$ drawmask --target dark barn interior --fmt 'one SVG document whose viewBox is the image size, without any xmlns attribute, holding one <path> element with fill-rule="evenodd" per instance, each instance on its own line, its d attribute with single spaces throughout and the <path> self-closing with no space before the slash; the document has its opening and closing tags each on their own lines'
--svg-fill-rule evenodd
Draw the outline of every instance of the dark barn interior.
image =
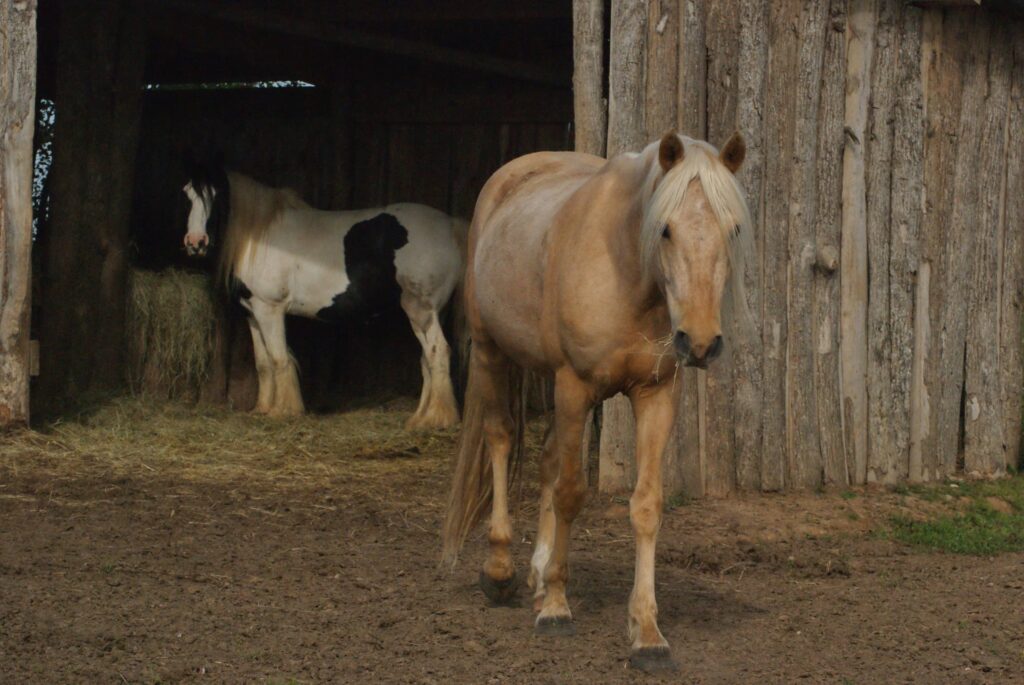
<svg viewBox="0 0 1024 685">
<path fill-rule="evenodd" d="M 213 3 L 190 0 L 98 1 L 60 0 L 39 6 L 39 99 L 54 102 L 53 167 L 44 187 L 52 199 L 38 230 L 34 322 L 41 342 L 42 373 L 33 397 L 47 405 L 90 390 L 118 388 L 124 377 L 125 292 L 128 269 L 209 268 L 185 257 L 180 245 L 188 209 L 183 192 L 185 154 L 222 154 L 227 166 L 272 185 L 294 187 L 313 207 L 349 210 L 400 201 L 420 202 L 468 219 L 480 187 L 502 162 L 534 150 L 571 148 L 572 11 L 569 1 L 425 0 L 390 2 L 316 0 L 235 0 Z M 303 391 L 310 409 L 333 409 L 368 395 L 415 394 L 419 388 L 419 347 L 398 307 L 371 319 L 330 326 L 310 320 L 289 319 L 289 342 L 302 370 Z M 244 409 L 255 400 L 250 338 L 239 311 L 227 310 L 218 326 L 217 354 L 204 396 Z M 46 127 L 39 127 L 37 149 L 47 138 Z"/>
</svg>

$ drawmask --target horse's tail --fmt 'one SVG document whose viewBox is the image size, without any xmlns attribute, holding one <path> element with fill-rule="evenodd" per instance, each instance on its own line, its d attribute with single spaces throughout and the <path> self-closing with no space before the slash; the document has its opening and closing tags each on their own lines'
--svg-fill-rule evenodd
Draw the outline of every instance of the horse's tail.
<svg viewBox="0 0 1024 685">
<path fill-rule="evenodd" d="M 453 235 L 458 246 L 461 263 L 458 280 L 451 299 L 450 312 L 453 339 L 452 345 L 455 356 L 453 379 L 457 397 L 462 397 L 468 382 L 467 378 L 469 367 L 470 335 L 466 317 L 465 292 L 464 288 L 467 265 L 469 222 L 459 218 L 452 218 Z"/>
<path fill-rule="evenodd" d="M 470 531 L 480 520 L 491 501 L 493 487 L 491 462 L 485 445 L 484 410 L 480 397 L 480 383 L 479 372 L 472 363 L 474 349 L 470 349 L 470 367 L 459 442 L 453 467 L 448 507 L 442 533 L 443 541 L 442 564 L 453 568 L 463 544 Z M 510 488 L 521 470 L 526 406 L 525 373 L 517 366 L 510 363 L 508 369 L 507 397 L 498 397 L 499 402 L 506 403 L 513 420 L 512 433 L 512 447 L 508 462 Z"/>
</svg>

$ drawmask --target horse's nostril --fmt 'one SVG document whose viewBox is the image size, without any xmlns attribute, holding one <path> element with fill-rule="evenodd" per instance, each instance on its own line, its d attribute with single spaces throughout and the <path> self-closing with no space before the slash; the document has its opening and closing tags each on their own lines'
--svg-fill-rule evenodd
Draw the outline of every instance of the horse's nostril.
<svg viewBox="0 0 1024 685">
<path fill-rule="evenodd" d="M 677 356 L 681 358 L 685 358 L 690 354 L 691 346 L 690 337 L 685 333 L 681 331 L 677 331 L 673 338 L 673 343 Z"/>
<path fill-rule="evenodd" d="M 713 340 L 706 352 L 705 357 L 709 361 L 719 356 L 724 348 L 724 342 L 722 336 L 718 335 Z"/>
</svg>

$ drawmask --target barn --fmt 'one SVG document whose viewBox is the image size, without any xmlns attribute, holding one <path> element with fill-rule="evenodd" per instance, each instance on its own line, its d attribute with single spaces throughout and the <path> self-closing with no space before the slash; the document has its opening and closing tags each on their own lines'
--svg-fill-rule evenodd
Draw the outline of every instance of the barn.
<svg viewBox="0 0 1024 685">
<path fill-rule="evenodd" d="M 601 154 L 633 149 L 671 128 L 720 144 L 733 129 L 745 132 L 752 154 L 742 178 L 755 210 L 759 249 L 746 277 L 761 336 L 743 342 L 712 372 L 686 371 L 679 386 L 683 405 L 669 461 L 668 486 L 691 495 L 940 479 L 954 474 L 998 475 L 1016 467 L 1020 452 L 1021 324 L 1020 180 L 1020 5 L 1014 2 L 717 3 L 688 2 L 474 4 L 399 3 L 384 9 L 365 3 L 307 2 L 299 14 L 284 4 L 167 2 L 46 3 L 40 10 L 38 63 L 10 41 L 9 75 L 25 85 L 7 90 L 7 186 L 3 414 L 9 424 L 28 420 L 28 369 L 38 367 L 32 402 L 42 410 L 65 406 L 68 398 L 124 386 L 131 371 L 125 343 L 130 270 L 194 267 L 177 248 L 186 205 L 179 190 L 184 155 L 216 148 L 231 165 L 273 185 L 290 185 L 315 206 L 331 210 L 415 200 L 467 218 L 484 179 L 504 161 L 535 149 L 580 149 Z M 341 328 L 292 320 L 290 342 L 303 368 L 303 389 L 315 408 L 329 409 L 374 392 L 408 392 L 417 382 L 416 345 L 398 311 Z M 220 312 L 204 397 L 245 409 L 255 400 L 250 344 L 237 312 Z M 600 450 L 601 487 L 611 491 L 631 485 L 631 418 L 622 399 L 604 406 Z M 35 222 L 26 204 L 33 155 L 53 162 L 47 175 L 35 180 Z M 30 2 L 11 5 L 10 22 L 34 17 Z M 34 102 L 42 114 L 33 149 Z"/>
<path fill-rule="evenodd" d="M 665 510 L 657 556 L 661 625 L 687 673 L 704 682 L 1016 681 L 1024 676 L 1017 604 L 1024 539 L 1022 460 L 1024 342 L 1024 0 L 221 0 L 4 0 L 0 7 L 0 516 L 10 534 L 0 549 L 0 679 L 22 682 L 425 682 L 620 681 L 628 655 L 618 627 L 632 582 L 633 547 L 627 493 L 635 483 L 635 424 L 628 400 L 606 400 L 588 420 L 589 506 L 574 528 L 571 603 L 582 638 L 541 642 L 530 634 L 530 604 L 493 612 L 466 581 L 484 559 L 485 535 L 477 530 L 455 575 L 438 574 L 435 558 L 457 431 L 404 434 L 401 423 L 420 388 L 419 345 L 399 307 L 337 324 L 289 318 L 288 333 L 309 415 L 280 421 L 248 415 L 258 392 L 253 351 L 243 312 L 209 287 L 212 266 L 181 250 L 189 205 L 182 191 L 187 157 L 210 156 L 273 187 L 290 187 L 315 208 L 339 210 L 416 201 L 469 220 L 482 184 L 505 162 L 532 151 L 574 149 L 607 157 L 641 148 L 671 129 L 719 146 L 736 130 L 746 138 L 747 158 L 739 176 L 753 214 L 756 250 L 744 273 L 753 332 L 726 331 L 726 352 L 709 370 L 687 369 L 678 374 L 679 412 L 664 460 Z M 531 556 L 534 484 L 520 479 L 512 549 L 521 566 Z M 544 441 L 550 383 L 531 378 L 525 444 L 535 453 Z M 179 348 L 158 354 L 165 335 Z"/>
</svg>

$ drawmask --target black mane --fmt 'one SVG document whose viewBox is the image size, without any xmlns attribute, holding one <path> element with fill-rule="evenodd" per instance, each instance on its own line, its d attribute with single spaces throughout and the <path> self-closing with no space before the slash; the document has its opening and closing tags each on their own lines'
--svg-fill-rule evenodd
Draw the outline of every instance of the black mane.
<svg viewBox="0 0 1024 685">
<path fill-rule="evenodd" d="M 186 166 L 188 180 L 195 192 L 206 207 L 208 216 L 206 230 L 210 243 L 210 250 L 216 251 L 223 238 L 223 234 L 226 229 L 230 210 L 230 186 L 226 170 L 221 163 L 203 163 L 188 159 Z"/>
</svg>

